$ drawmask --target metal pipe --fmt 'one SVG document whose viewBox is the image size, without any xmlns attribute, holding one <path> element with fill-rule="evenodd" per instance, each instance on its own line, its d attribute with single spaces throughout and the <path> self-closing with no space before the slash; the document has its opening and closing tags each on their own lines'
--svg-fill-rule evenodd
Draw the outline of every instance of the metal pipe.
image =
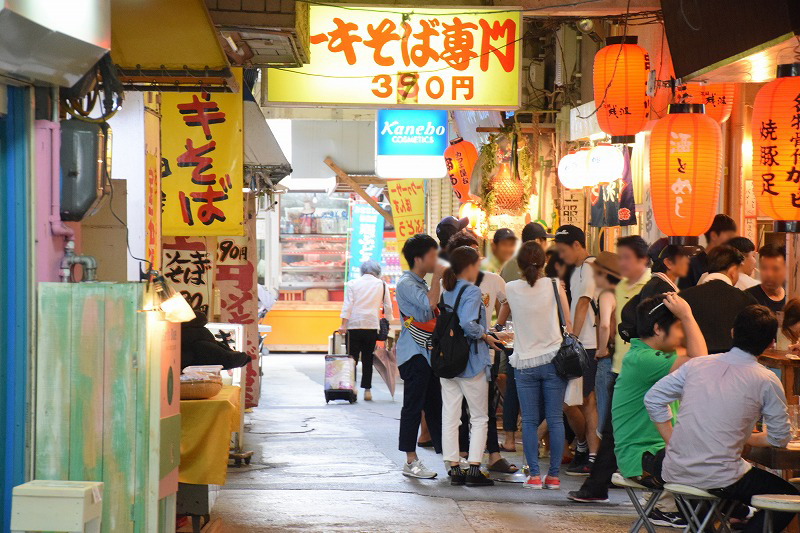
<svg viewBox="0 0 800 533">
<path fill-rule="evenodd" d="M 96 276 L 97 264 L 96 260 L 93 256 L 83 255 L 75 255 L 74 250 L 74 241 L 68 240 L 65 246 L 64 255 L 60 264 L 60 277 L 61 281 L 66 283 L 72 281 L 72 267 L 75 265 L 81 265 L 83 272 L 82 282 L 89 282 L 96 281 Z"/>
</svg>

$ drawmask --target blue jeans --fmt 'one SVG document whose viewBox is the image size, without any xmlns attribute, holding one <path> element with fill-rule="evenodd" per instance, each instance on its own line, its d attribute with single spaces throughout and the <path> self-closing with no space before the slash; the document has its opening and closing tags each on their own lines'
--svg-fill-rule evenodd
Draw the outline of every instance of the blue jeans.
<svg viewBox="0 0 800 533">
<path fill-rule="evenodd" d="M 596 400 L 598 416 L 598 432 L 602 432 L 608 409 L 610 400 L 610 388 L 613 376 L 612 369 L 612 357 L 609 356 L 598 360 L 595 387 Z"/>
<path fill-rule="evenodd" d="M 565 438 L 564 434 L 563 405 L 566 386 L 566 381 L 557 375 L 552 363 L 525 369 L 514 369 L 522 419 L 523 450 L 530 469 L 530 475 L 535 477 L 539 475 L 537 430 L 541 420 L 546 418 L 550 437 L 551 458 L 548 475 L 556 478 L 559 473 L 561 455 L 563 451 Z"/>
</svg>

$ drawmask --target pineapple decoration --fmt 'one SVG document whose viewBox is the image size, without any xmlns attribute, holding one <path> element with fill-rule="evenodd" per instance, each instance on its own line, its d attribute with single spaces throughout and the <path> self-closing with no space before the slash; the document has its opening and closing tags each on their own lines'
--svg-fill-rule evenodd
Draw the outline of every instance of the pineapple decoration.
<svg viewBox="0 0 800 533">
<path fill-rule="evenodd" d="M 491 136 L 488 144 L 483 147 L 484 156 L 483 177 L 483 205 L 488 215 L 499 213 L 505 213 L 515 215 L 519 214 L 527 207 L 530 195 L 535 192 L 532 180 L 533 176 L 531 151 L 523 136 L 513 129 L 510 133 Z"/>
</svg>

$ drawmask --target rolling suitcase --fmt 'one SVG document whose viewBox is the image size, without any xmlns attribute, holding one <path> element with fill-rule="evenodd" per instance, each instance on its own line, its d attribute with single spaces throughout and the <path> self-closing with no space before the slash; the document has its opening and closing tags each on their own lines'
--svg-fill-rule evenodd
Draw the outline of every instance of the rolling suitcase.
<svg viewBox="0 0 800 533">
<path fill-rule="evenodd" d="M 351 404 L 357 401 L 356 376 L 356 365 L 354 360 L 347 354 L 340 334 L 335 331 L 329 342 L 329 353 L 325 357 L 325 372 L 324 391 L 326 403 L 335 400 L 348 400 Z"/>
</svg>

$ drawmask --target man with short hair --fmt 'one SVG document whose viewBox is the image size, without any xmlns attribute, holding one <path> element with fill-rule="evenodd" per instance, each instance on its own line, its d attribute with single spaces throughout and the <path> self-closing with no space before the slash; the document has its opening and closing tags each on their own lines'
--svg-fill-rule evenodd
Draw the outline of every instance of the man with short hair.
<svg viewBox="0 0 800 533">
<path fill-rule="evenodd" d="M 743 255 L 733 247 L 721 244 L 708 253 L 708 266 L 709 272 L 702 284 L 681 291 L 680 295 L 688 302 L 704 336 L 710 353 L 721 353 L 730 350 L 732 343 L 730 332 L 737 315 L 747 306 L 757 303 L 753 296 L 734 287 L 738 279 L 739 267 L 744 260 Z"/>
<path fill-rule="evenodd" d="M 585 245 L 586 241 L 584 231 L 573 225 L 562 225 L 556 232 L 554 240 L 560 257 L 568 264 L 575 267 L 570 279 L 571 302 L 570 309 L 570 316 L 574 332 L 579 338 L 590 358 L 589 365 L 583 376 L 583 403 L 579 406 L 568 407 L 566 413 L 571 426 L 577 437 L 576 453 L 572 462 L 567 468 L 567 475 L 589 475 L 600 445 L 600 440 L 597 434 L 597 414 L 594 390 L 598 362 L 595 358 L 597 343 L 596 319 L 591 305 L 595 292 L 593 269 L 587 260 L 589 255 Z"/>
<path fill-rule="evenodd" d="M 737 230 L 736 222 L 730 216 L 723 214 L 717 214 L 714 218 L 711 227 L 706 231 L 705 235 L 707 243 L 705 249 L 700 250 L 690 261 L 690 270 L 688 275 L 680 280 L 679 286 L 681 290 L 697 285 L 702 275 L 708 271 L 708 254 L 715 248 L 725 243 L 732 238 L 736 236 Z"/>
<path fill-rule="evenodd" d="M 460 219 L 452 216 L 446 216 L 438 224 L 436 230 L 437 239 L 439 240 L 439 257 L 446 262 L 448 261 L 448 250 L 447 246 L 451 237 L 466 228 L 469 224 L 469 218 L 465 217 Z"/>
<path fill-rule="evenodd" d="M 491 243 L 491 252 L 489 257 L 484 258 L 481 264 L 481 269 L 484 271 L 499 274 L 505 265 L 515 254 L 517 243 L 517 238 L 513 231 L 507 228 L 499 228 L 494 234 Z"/>
<path fill-rule="evenodd" d="M 433 374 L 430 364 L 430 339 L 435 323 L 434 310 L 438 303 L 441 290 L 441 277 L 445 267 L 439 261 L 437 255 L 438 246 L 435 240 L 426 234 L 416 234 L 407 240 L 401 251 L 409 266 L 397 283 L 395 294 L 402 320 L 402 327 L 396 346 L 396 357 L 400 375 L 403 380 L 404 393 L 399 432 L 399 449 L 407 454 L 403 472 L 404 476 L 426 479 L 433 479 L 438 474 L 426 468 L 416 454 L 417 436 L 419 431 L 422 411 L 424 410 L 434 449 L 439 454 L 442 450 L 441 433 L 442 429 L 441 418 L 442 405 L 439 381 Z M 423 277 L 432 273 L 433 278 L 429 289 Z"/>
<path fill-rule="evenodd" d="M 546 249 L 548 238 L 553 238 L 553 234 L 548 234 L 545 228 L 537 222 L 530 222 L 522 229 L 521 238 L 523 244 L 530 241 L 535 241 L 541 246 L 543 250 Z M 514 258 L 506 262 L 500 273 L 506 283 L 517 280 L 522 278 L 522 274 L 519 268 L 516 259 L 516 255 Z"/>
<path fill-rule="evenodd" d="M 758 303 L 767 307 L 775 313 L 782 311 L 786 303 L 786 292 L 784 286 L 786 282 L 786 247 L 773 244 L 768 244 L 761 247 L 758 260 L 761 279 L 761 284 L 751 287 L 746 291 L 755 298 Z"/>
<path fill-rule="evenodd" d="M 757 264 L 755 244 L 749 239 L 740 235 L 729 240 L 726 244 L 738 250 L 744 256 L 744 260 L 739 267 L 739 277 L 735 287 L 741 290 L 746 290 L 759 284 L 759 281 L 753 277 Z"/>
<path fill-rule="evenodd" d="M 656 383 L 644 397 L 644 404 L 651 419 L 667 444 L 660 475 L 665 482 L 684 484 L 707 490 L 723 498 L 749 505 L 754 494 L 798 494 L 798 490 L 790 483 L 767 471 L 754 467 L 742 458 L 744 447 L 785 447 L 791 438 L 785 393 L 780 381 L 774 373 L 757 362 L 757 357 L 772 344 L 777 333 L 778 323 L 773 313 L 765 306 L 753 305 L 742 310 L 734 320 L 732 349 L 726 353 L 693 359 Z M 772 513 L 773 531 L 783 531 L 794 517 L 792 513 Z M 765 512 L 759 510 L 747 524 L 744 531 L 751 533 L 762 532 Z M 677 400 L 681 401 L 675 426 L 669 404 Z M 767 431 L 753 433 L 754 428 L 761 418 Z M 658 467 L 658 456 L 653 462 Z"/>
</svg>

